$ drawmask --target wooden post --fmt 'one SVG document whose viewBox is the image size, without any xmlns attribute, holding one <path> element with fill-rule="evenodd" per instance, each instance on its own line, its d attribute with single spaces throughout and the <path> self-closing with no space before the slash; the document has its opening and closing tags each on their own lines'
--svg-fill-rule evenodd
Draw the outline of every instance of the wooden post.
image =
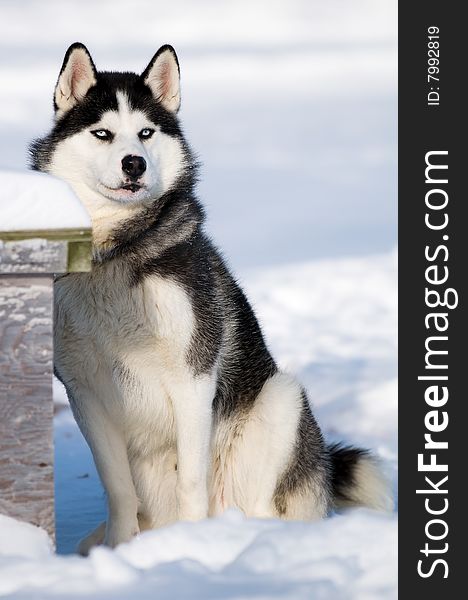
<svg viewBox="0 0 468 600">
<path fill-rule="evenodd" d="M 73 230 L 0 232 L 0 513 L 43 527 L 55 539 L 53 462 L 53 404 L 52 389 L 53 367 L 53 274 L 91 270 L 91 231 L 87 229 Z"/>
</svg>

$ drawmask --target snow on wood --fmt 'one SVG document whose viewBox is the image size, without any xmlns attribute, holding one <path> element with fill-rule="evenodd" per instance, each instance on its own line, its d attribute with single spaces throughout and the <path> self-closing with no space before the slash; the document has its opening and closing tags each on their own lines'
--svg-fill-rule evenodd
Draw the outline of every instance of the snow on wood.
<svg viewBox="0 0 468 600">
<path fill-rule="evenodd" d="M 56 178 L 46 174 L 27 171 L 1 171 L 2 186 L 0 188 L 0 238 L 3 232 L 34 231 L 61 229 L 89 229 L 91 225 L 89 215 L 68 184 Z"/>
</svg>

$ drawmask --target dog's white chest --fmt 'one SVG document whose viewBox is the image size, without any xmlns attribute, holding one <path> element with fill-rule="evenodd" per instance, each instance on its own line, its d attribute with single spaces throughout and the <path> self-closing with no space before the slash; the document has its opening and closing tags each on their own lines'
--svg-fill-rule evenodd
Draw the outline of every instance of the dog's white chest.
<svg viewBox="0 0 468 600">
<path fill-rule="evenodd" d="M 194 329 L 194 318 L 190 300 L 184 289 L 173 280 L 150 276 L 140 285 L 130 288 L 116 269 L 109 272 L 64 277 L 56 283 L 56 362 L 58 371 L 64 379 L 72 378 L 83 391 L 90 389 L 96 401 L 102 402 L 109 413 L 123 425 L 130 442 L 134 439 L 149 439 L 143 432 L 152 432 L 160 445 L 173 437 L 172 391 L 187 376 L 188 368 L 186 357 Z"/>
<path fill-rule="evenodd" d="M 96 273 L 70 275 L 57 281 L 55 288 L 56 311 L 55 313 L 57 334 L 60 340 L 67 336 L 75 336 L 75 342 L 83 342 L 85 337 L 89 343 L 88 351 L 94 346 L 102 352 L 105 360 L 117 353 L 127 355 L 133 351 L 140 352 L 145 349 L 151 360 L 169 358 L 168 354 L 174 354 L 170 358 L 169 363 L 180 358 L 180 351 L 185 352 L 189 346 L 193 331 L 194 319 L 190 300 L 184 289 L 172 279 L 157 277 L 148 277 L 139 285 L 130 288 L 124 275 L 115 268 Z"/>
</svg>

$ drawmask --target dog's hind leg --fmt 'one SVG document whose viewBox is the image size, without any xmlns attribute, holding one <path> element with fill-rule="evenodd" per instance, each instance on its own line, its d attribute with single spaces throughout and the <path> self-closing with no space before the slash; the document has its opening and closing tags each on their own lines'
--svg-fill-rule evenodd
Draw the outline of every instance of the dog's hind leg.
<svg viewBox="0 0 468 600">
<path fill-rule="evenodd" d="M 296 458 L 300 429 L 304 408 L 304 395 L 301 387 L 294 379 L 283 373 L 278 373 L 266 381 L 252 408 L 245 414 L 232 415 L 218 426 L 216 437 L 212 489 L 211 493 L 213 514 L 220 512 L 219 508 L 238 507 L 249 517 L 268 518 L 282 516 L 287 518 L 276 501 L 277 491 L 285 475 L 291 467 Z M 321 517 L 327 512 L 321 504 L 314 507 L 311 499 L 307 514 L 315 512 Z"/>
</svg>

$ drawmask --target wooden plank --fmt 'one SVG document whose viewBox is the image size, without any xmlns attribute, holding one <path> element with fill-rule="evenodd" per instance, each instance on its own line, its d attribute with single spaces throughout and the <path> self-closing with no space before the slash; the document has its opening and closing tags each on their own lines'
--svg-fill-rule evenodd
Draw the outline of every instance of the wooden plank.
<svg viewBox="0 0 468 600">
<path fill-rule="evenodd" d="M 12 274 L 19 273 L 30 274 L 51 273 L 82 272 L 91 270 L 91 239 L 86 236 L 82 236 L 75 239 L 71 238 L 67 240 L 31 239 L 4 241 L 6 235 L 2 233 L 0 237 L 0 274 Z"/>
<path fill-rule="evenodd" d="M 92 241 L 68 241 L 68 249 L 67 272 L 88 272 L 91 270 L 92 262 Z"/>
<path fill-rule="evenodd" d="M 42 239 L 52 241 L 91 241 L 92 237 L 91 229 L 63 228 L 64 229 L 36 230 L 1 231 L 0 232 L 0 239 L 6 241 L 17 241 L 31 239 Z"/>
<path fill-rule="evenodd" d="M 0 274 L 10 274 L 21 273 L 28 274 L 53 273 L 55 272 L 62 273 L 67 271 L 68 254 L 67 243 L 63 241 L 50 241 L 42 239 L 32 239 L 21 241 L 12 241 L 0 242 Z"/>
<path fill-rule="evenodd" d="M 52 332 L 53 276 L 5 276 L 0 276 L 0 512 L 45 528 L 52 537 L 54 532 L 53 432 L 52 372 L 53 368 Z"/>
</svg>

